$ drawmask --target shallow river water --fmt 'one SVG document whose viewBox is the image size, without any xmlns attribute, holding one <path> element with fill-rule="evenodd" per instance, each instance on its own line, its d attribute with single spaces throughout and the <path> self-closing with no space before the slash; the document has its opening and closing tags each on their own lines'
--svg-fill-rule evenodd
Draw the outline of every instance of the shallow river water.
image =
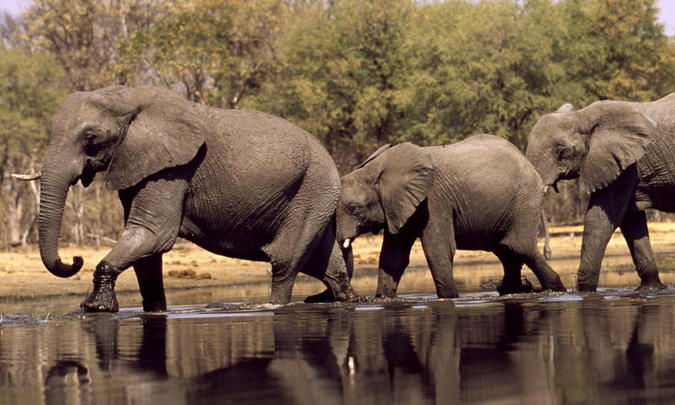
<svg viewBox="0 0 675 405">
<path fill-rule="evenodd" d="M 83 315 L 77 312 L 45 315 L 3 313 L 0 328 L 0 404 L 268 404 L 448 404 L 495 403 L 504 404 L 671 403 L 675 400 L 675 291 L 644 295 L 622 290 L 607 290 L 594 294 L 536 294 L 498 298 L 492 293 L 465 296 L 456 300 L 440 300 L 418 295 L 395 301 L 373 301 L 355 304 L 293 304 L 276 308 L 245 303 L 226 303 L 171 307 L 167 314 L 143 314 L 139 308 L 125 308 L 118 314 Z"/>
</svg>

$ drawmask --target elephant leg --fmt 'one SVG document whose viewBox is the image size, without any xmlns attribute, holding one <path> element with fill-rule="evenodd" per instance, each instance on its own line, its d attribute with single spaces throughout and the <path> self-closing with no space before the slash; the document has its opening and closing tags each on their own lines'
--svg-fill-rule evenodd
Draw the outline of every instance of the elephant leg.
<svg viewBox="0 0 675 405">
<path fill-rule="evenodd" d="M 595 291 L 597 287 L 601 265 L 606 247 L 613 233 L 622 221 L 627 209 L 637 182 L 637 176 L 634 170 L 627 170 L 611 184 L 605 188 L 591 194 L 584 222 L 584 230 L 582 242 L 580 265 L 578 271 L 577 287 L 579 291 Z"/>
<path fill-rule="evenodd" d="M 552 269 L 541 254 L 534 245 L 532 250 L 523 256 L 525 264 L 530 268 L 537 278 L 543 289 L 561 292 L 565 292 L 567 291 L 560 278 L 559 274 Z"/>
<path fill-rule="evenodd" d="M 272 267 L 272 281 L 270 299 L 271 304 L 286 304 L 290 302 L 292 291 L 297 274 L 301 270 L 324 280 L 332 245 L 321 244 L 326 238 L 328 223 L 317 223 L 311 220 L 308 212 L 304 212 L 294 215 L 292 211 L 288 218 L 294 218 L 295 222 L 282 226 L 282 231 L 277 236 L 274 241 L 263 249 L 270 259 Z M 316 254 L 318 260 L 311 267 L 306 268 L 310 258 Z M 316 248 L 320 251 L 315 252 Z M 324 270 L 315 270 L 319 268 Z"/>
<path fill-rule="evenodd" d="M 319 294 L 306 298 L 304 302 L 325 302 L 338 300 L 343 301 L 354 299 L 357 295 L 351 286 L 350 282 L 353 271 L 353 258 L 351 246 L 343 249 L 335 239 L 334 225 L 331 223 L 320 243 L 314 250 L 312 255 L 302 271 L 324 282 L 327 287 L 325 291 Z"/>
<path fill-rule="evenodd" d="M 387 230 L 384 235 L 382 248 L 379 256 L 378 283 L 376 293 L 376 297 L 394 298 L 396 295 L 397 288 L 403 273 L 409 262 L 410 251 L 417 237 L 413 233 L 402 230 L 397 234 L 392 234 Z"/>
<path fill-rule="evenodd" d="M 148 275 L 143 275 L 143 282 L 139 277 L 139 285 L 144 296 L 154 289 L 155 298 L 163 294 L 163 286 L 157 272 L 161 273 L 161 265 L 145 266 L 156 255 L 161 261 L 161 254 L 171 249 L 178 235 L 182 216 L 183 197 L 188 183 L 178 180 L 166 181 L 161 179 L 156 181 L 148 181 L 135 190 L 119 194 L 124 206 L 129 206 L 129 212 L 124 231 L 113 248 L 98 265 L 94 273 L 93 292 L 80 305 L 86 312 L 117 312 L 118 306 L 114 291 L 115 281 L 119 274 L 130 266 L 140 262 L 141 266 L 136 269 L 136 273 L 150 271 Z"/>
<path fill-rule="evenodd" d="M 644 211 L 634 211 L 626 214 L 623 219 L 620 226 L 621 231 L 627 243 L 638 274 L 641 279 L 641 284 L 639 289 L 662 289 L 666 287 L 661 283 L 653 251 L 651 245 L 647 225 L 646 215 Z"/>
<path fill-rule="evenodd" d="M 133 265 L 138 282 L 140 291 L 143 299 L 143 308 L 145 312 L 162 311 L 166 311 L 166 300 L 163 285 L 162 262 L 162 254 L 157 254 L 136 261 Z"/>
<path fill-rule="evenodd" d="M 501 249 L 497 249 L 495 253 L 502 264 L 504 272 L 504 275 L 501 283 L 497 289 L 500 295 L 520 293 L 523 292 L 523 287 L 521 281 L 521 274 L 523 261 L 519 259 L 517 255 L 505 248 Z"/>
<path fill-rule="evenodd" d="M 456 243 L 451 219 L 448 226 L 444 226 L 430 219 L 422 234 L 421 240 L 427 262 L 430 268 L 437 292 L 438 298 L 455 298 L 459 297 L 453 273 L 453 265 L 454 255 L 456 251 Z"/>
</svg>

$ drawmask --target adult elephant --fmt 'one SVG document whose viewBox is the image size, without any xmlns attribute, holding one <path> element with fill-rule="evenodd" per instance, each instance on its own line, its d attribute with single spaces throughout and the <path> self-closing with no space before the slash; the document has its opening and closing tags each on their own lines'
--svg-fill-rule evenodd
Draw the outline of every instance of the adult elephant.
<svg viewBox="0 0 675 405">
<path fill-rule="evenodd" d="M 607 244 L 613 232 L 619 226 L 627 243 L 641 281 L 640 289 L 663 289 L 649 239 L 645 209 L 652 208 L 669 212 L 675 212 L 675 93 L 656 101 L 643 103 L 612 101 L 600 101 L 576 111 L 567 103 L 556 112 L 544 115 L 536 124 L 529 136 L 526 154 L 544 180 L 544 185 L 555 187 L 559 180 L 579 178 L 580 185 L 590 196 L 584 222 L 584 230 L 577 286 L 579 291 L 595 291 L 598 283 L 601 263 Z"/>
<path fill-rule="evenodd" d="M 82 257 L 75 257 L 72 265 L 63 264 L 58 255 L 58 236 L 68 187 L 80 180 L 86 188 L 98 172 L 105 171 L 107 188 L 117 190 L 124 209 L 125 227 L 117 243 L 97 266 L 94 273 L 92 294 L 80 304 L 85 311 L 118 311 L 118 306 L 113 287 L 118 274 L 130 266 L 134 267 L 146 311 L 164 310 L 166 306 L 162 277 L 162 254 L 171 249 L 177 237 L 181 236 L 214 253 L 237 258 L 272 262 L 271 303 L 289 303 L 296 274 L 301 271 L 322 280 L 335 298 L 345 300 L 353 296 L 344 255 L 350 256 L 350 251 L 343 252 L 335 240 L 334 215 L 339 196 L 340 179 L 335 164 L 324 148 L 309 133 L 282 119 L 260 112 L 216 109 L 190 102 L 167 90 L 149 87 L 130 88 L 115 86 L 89 92 L 78 92 L 69 96 L 53 119 L 52 138 L 43 166 L 39 223 L 39 243 L 42 260 L 49 271 L 59 277 L 73 276 L 83 265 Z"/>
<path fill-rule="evenodd" d="M 544 289 L 565 291 L 558 275 L 548 265 L 537 249 L 537 237 L 543 202 L 543 185 L 541 179 L 522 153 L 506 140 L 492 135 L 477 135 L 451 145 L 424 148 L 408 143 L 382 147 L 372 155 L 356 170 L 342 177 L 342 188 L 337 213 L 337 237 L 346 248 L 356 236 L 367 232 L 385 230 L 379 262 L 377 296 L 395 297 L 400 279 L 409 262 L 410 250 L 419 236 L 440 298 L 457 298 L 458 292 L 453 275 L 453 260 L 456 249 L 491 251 L 497 255 L 504 268 L 504 278 L 499 290 L 501 294 L 521 292 L 521 268 L 524 263 L 535 273 Z"/>
</svg>

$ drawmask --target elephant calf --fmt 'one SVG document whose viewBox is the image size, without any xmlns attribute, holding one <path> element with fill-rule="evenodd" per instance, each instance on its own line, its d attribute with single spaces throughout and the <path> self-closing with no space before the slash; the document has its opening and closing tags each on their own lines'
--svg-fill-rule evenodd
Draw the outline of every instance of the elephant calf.
<svg viewBox="0 0 675 405">
<path fill-rule="evenodd" d="M 335 164 L 324 148 L 310 134 L 287 121 L 260 112 L 216 109 L 190 102 L 164 89 L 147 87 L 133 88 L 115 86 L 95 91 L 75 93 L 69 96 L 53 119 L 51 143 L 43 166 L 39 224 L 39 242 L 42 261 L 49 271 L 60 277 L 73 276 L 82 266 L 82 259 L 75 256 L 73 265 L 63 264 L 58 254 L 58 236 L 68 187 L 80 180 L 86 188 L 98 172 L 105 172 L 107 188 L 118 191 L 124 210 L 125 228 L 117 243 L 95 269 L 92 294 L 80 305 L 86 311 L 118 311 L 114 290 L 115 280 L 120 272 L 133 265 L 138 280 L 145 310 L 164 310 L 166 306 L 162 276 L 162 254 L 171 249 L 177 237 L 181 236 L 214 253 L 249 260 L 270 261 L 272 266 L 271 302 L 283 304 L 289 302 L 296 275 L 300 270 L 325 282 L 333 298 L 349 300 L 354 294 L 349 283 L 350 250 L 341 250 L 335 239 L 334 216 L 339 196 L 340 180 Z"/>
<path fill-rule="evenodd" d="M 414 240 L 420 237 L 439 298 L 457 298 L 458 292 L 453 275 L 453 260 L 456 249 L 483 250 L 495 253 L 504 267 L 504 276 L 500 290 L 501 294 L 521 292 L 521 267 L 526 263 L 538 278 L 543 288 L 558 291 L 566 291 L 559 277 L 548 265 L 537 249 L 537 237 L 544 190 L 542 180 L 525 156 L 506 140 L 490 135 L 478 135 L 451 145 L 424 148 L 408 143 L 382 147 L 372 155 L 356 170 L 342 177 L 342 187 L 337 213 L 337 238 L 346 246 L 358 235 L 384 228 L 384 238 L 379 261 L 379 278 L 376 296 L 393 297 L 408 260 Z"/>
</svg>

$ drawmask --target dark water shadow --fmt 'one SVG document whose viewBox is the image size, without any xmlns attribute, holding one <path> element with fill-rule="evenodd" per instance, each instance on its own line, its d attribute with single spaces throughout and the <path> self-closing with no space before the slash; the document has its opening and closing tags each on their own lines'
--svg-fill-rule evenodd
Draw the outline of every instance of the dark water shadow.
<svg viewBox="0 0 675 405">
<path fill-rule="evenodd" d="M 218 304 L 170 308 L 170 312 L 151 315 L 128 309 L 114 315 L 90 315 L 68 314 L 48 320 L 20 319 L 0 326 L 0 403 L 135 403 L 193 404 L 198 403 L 370 404 L 481 403 L 557 404 L 608 403 L 670 403 L 675 393 L 675 296 L 670 291 L 663 294 L 637 294 L 627 290 L 592 294 L 538 294 L 504 297 L 480 295 L 454 300 L 437 300 L 418 297 L 396 300 L 375 300 L 358 304 L 297 304 L 279 307 L 245 304 Z"/>
</svg>

